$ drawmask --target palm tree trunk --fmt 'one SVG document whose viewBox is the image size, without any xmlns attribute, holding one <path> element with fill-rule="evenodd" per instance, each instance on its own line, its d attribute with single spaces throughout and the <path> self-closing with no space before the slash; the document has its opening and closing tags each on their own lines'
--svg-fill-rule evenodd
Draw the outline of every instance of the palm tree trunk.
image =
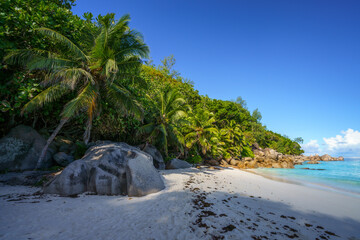
<svg viewBox="0 0 360 240">
<path fill-rule="evenodd" d="M 62 119 L 61 119 L 60 123 L 48 139 L 46 144 L 43 149 L 39 159 L 37 163 L 36 169 L 38 169 L 40 168 L 44 158 L 45 158 L 46 153 L 49 146 L 52 142 L 65 123 L 68 121 L 68 118 L 64 118 Z"/>
<path fill-rule="evenodd" d="M 92 119 L 89 119 L 88 123 L 86 127 L 86 130 L 84 134 L 84 141 L 85 145 L 87 145 L 90 139 L 92 126 Z"/>
</svg>

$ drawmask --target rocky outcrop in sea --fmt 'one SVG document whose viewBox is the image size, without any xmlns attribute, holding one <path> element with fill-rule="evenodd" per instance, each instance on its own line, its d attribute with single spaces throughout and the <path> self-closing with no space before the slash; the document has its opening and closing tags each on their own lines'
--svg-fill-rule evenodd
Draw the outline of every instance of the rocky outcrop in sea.
<svg viewBox="0 0 360 240">
<path fill-rule="evenodd" d="M 317 164 L 321 161 L 342 161 L 345 159 L 342 157 L 333 157 L 327 154 L 321 156 L 317 155 L 312 156 L 296 155 L 288 155 L 280 153 L 273 149 L 267 148 L 261 149 L 258 144 L 253 144 L 252 148 L 254 154 L 254 158 L 248 157 L 243 157 L 239 159 L 235 159 L 221 160 L 218 164 L 225 167 L 232 166 L 238 168 L 244 169 L 251 168 L 294 168 L 294 165 L 300 165 L 306 162 L 312 164 Z M 206 162 L 211 165 L 216 165 L 213 160 Z"/>
</svg>

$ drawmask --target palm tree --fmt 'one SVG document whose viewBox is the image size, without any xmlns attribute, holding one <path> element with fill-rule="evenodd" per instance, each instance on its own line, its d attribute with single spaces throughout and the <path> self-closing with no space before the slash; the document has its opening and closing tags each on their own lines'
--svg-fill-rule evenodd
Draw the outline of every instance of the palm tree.
<svg viewBox="0 0 360 240">
<path fill-rule="evenodd" d="M 241 130 L 241 126 L 238 124 L 233 120 L 232 119 L 229 123 L 226 119 L 226 122 L 228 122 L 227 126 L 221 129 L 220 132 L 222 138 L 225 143 L 225 149 L 233 156 L 238 156 L 241 154 L 244 144 L 246 144 L 245 141 L 244 137 Z"/>
<path fill-rule="evenodd" d="M 173 144 L 182 152 L 183 148 L 183 140 L 181 135 L 178 130 L 178 125 L 188 114 L 184 111 L 189 108 L 185 101 L 176 90 L 167 88 L 163 91 L 158 93 L 155 97 L 154 101 L 151 101 L 154 113 L 150 118 L 149 123 L 141 127 L 136 135 L 147 135 L 147 142 L 154 144 L 160 147 L 161 150 L 162 148 L 166 156 L 168 156 L 168 145 Z"/>
<path fill-rule="evenodd" d="M 37 31 L 55 41 L 62 52 L 47 51 L 42 49 L 17 50 L 10 53 L 5 59 L 9 64 L 21 64 L 31 71 L 41 70 L 47 73 L 42 85 L 47 88 L 29 101 L 23 108 L 22 113 L 29 112 L 59 99 L 64 95 L 73 92 L 77 93 L 75 97 L 65 105 L 61 114 L 61 122 L 49 138 L 42 152 L 36 167 L 40 167 L 48 147 L 65 123 L 74 116 L 86 112 L 87 120 L 86 129 L 84 135 L 84 143 L 88 143 L 90 136 L 93 118 L 100 113 L 101 108 L 100 99 L 104 99 L 108 102 L 113 104 L 116 109 L 126 114 L 130 113 L 142 119 L 142 109 L 139 104 L 125 87 L 126 81 L 135 79 L 142 64 L 142 58 L 148 58 L 149 48 L 144 42 L 141 34 L 129 28 L 130 15 L 125 15 L 115 22 L 113 13 L 98 17 L 99 32 L 90 51 L 85 52 L 66 37 L 56 31 L 41 27 Z"/>
<path fill-rule="evenodd" d="M 189 133 L 185 136 L 186 146 L 187 148 L 191 148 L 195 145 L 202 153 L 204 156 L 213 148 L 218 148 L 221 144 L 219 137 L 219 132 L 214 124 L 216 121 L 212 113 L 207 110 L 201 109 L 190 119 L 190 124 L 187 131 Z"/>
</svg>

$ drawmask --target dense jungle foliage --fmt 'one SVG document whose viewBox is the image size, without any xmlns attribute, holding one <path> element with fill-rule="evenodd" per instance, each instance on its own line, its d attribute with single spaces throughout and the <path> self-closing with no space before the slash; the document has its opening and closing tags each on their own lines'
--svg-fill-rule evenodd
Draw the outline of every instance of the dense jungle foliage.
<svg viewBox="0 0 360 240">
<path fill-rule="evenodd" d="M 0 74 L 1 78 L 0 97 L 1 102 L 0 135 L 6 134 L 10 128 L 20 124 L 30 125 L 47 137 L 64 136 L 80 142 L 103 140 L 123 141 L 133 145 L 152 143 L 163 153 L 166 158 L 177 157 L 193 162 L 198 162 L 203 159 L 237 158 L 241 156 L 253 156 L 251 145 L 256 142 L 263 148 L 269 147 L 285 154 L 301 154 L 301 137 L 293 140 L 268 130 L 261 122 L 261 114 L 257 109 L 251 113 L 246 107 L 246 102 L 240 97 L 235 101 L 224 101 L 201 96 L 190 81 L 174 70 L 175 58 L 172 56 L 165 58 L 160 66 L 153 65 L 149 59 L 149 50 L 140 33 L 129 27 L 130 16 L 126 15 L 117 20 L 113 13 L 94 18 L 91 13 L 87 13 L 81 18 L 72 14 L 71 9 L 75 0 L 5 0 L 0 2 L 0 59 Z"/>
</svg>

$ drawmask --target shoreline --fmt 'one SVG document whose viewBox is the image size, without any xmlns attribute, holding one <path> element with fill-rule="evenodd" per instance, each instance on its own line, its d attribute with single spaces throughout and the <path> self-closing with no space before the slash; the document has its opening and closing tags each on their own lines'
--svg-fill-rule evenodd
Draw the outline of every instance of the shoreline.
<svg viewBox="0 0 360 240">
<path fill-rule="evenodd" d="M 262 172 L 260 167 L 260 169 L 245 169 L 244 171 L 250 172 L 251 173 L 256 174 L 265 178 L 280 182 L 290 183 L 293 184 L 305 186 L 315 189 L 323 190 L 331 192 L 334 192 L 348 196 L 359 198 L 360 198 L 360 193 L 358 192 L 352 191 L 348 189 L 332 186 L 328 185 L 324 183 L 302 179 L 301 179 L 294 177 L 277 174 L 266 172 Z"/>
<path fill-rule="evenodd" d="M 229 168 L 219 170 L 206 168 L 192 169 L 165 170 L 160 172 L 164 179 L 166 187 L 163 191 L 142 197 L 114 196 L 105 196 L 82 194 L 77 198 L 61 197 L 53 195 L 35 195 L 39 188 L 19 186 L 0 185 L 0 238 L 7 239 L 139 239 L 254 239 L 266 236 L 270 239 L 312 239 L 324 237 L 331 239 L 347 238 L 360 236 L 360 200 L 356 198 L 286 182 L 278 182 L 247 171 Z"/>
</svg>

